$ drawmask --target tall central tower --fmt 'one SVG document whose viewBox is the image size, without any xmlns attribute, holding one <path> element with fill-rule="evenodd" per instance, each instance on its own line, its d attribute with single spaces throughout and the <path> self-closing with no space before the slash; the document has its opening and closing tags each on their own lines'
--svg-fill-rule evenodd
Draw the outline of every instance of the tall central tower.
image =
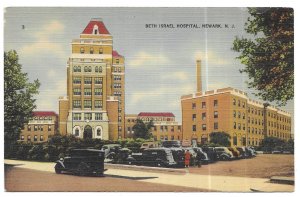
<svg viewBox="0 0 300 197">
<path fill-rule="evenodd" d="M 60 115 L 59 120 L 59 128 L 61 134 L 71 134 L 81 138 L 98 138 L 108 140 L 116 140 L 124 137 L 125 92 L 124 57 L 113 50 L 113 42 L 112 37 L 101 19 L 92 19 L 88 24 L 80 35 L 80 38 L 72 40 L 72 53 L 68 61 L 67 70 L 67 97 L 60 97 L 59 104 Z"/>
</svg>

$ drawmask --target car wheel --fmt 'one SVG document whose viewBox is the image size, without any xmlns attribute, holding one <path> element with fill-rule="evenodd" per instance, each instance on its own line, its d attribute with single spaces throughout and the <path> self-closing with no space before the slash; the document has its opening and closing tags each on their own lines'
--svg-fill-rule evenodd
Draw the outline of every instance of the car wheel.
<svg viewBox="0 0 300 197">
<path fill-rule="evenodd" d="M 228 157 L 224 155 L 222 155 L 221 158 L 221 160 L 225 161 L 228 160 Z"/>
<path fill-rule="evenodd" d="M 61 164 L 57 163 L 55 166 L 55 173 L 57 174 L 61 174 L 62 172 L 62 168 L 63 168 Z"/>
<path fill-rule="evenodd" d="M 76 171 L 76 175 L 83 176 L 87 174 L 89 167 L 85 162 L 81 162 L 77 167 Z"/>
</svg>

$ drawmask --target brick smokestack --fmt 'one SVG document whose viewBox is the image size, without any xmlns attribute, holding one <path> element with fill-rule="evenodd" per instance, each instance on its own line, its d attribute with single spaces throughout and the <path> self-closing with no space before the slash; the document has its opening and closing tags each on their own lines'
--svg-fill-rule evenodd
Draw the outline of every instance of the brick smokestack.
<svg viewBox="0 0 300 197">
<path fill-rule="evenodd" d="M 196 70 L 197 86 L 197 92 L 202 92 L 202 85 L 201 70 L 201 60 L 197 60 L 196 63 Z"/>
</svg>

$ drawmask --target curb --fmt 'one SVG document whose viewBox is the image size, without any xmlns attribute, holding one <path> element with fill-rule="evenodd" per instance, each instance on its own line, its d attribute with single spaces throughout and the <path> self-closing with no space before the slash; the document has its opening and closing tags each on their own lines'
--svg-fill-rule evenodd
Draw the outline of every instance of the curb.
<svg viewBox="0 0 300 197">
<path fill-rule="evenodd" d="M 147 171 L 158 172 L 171 173 L 186 174 L 186 169 L 167 168 L 158 167 L 140 166 L 134 165 L 116 164 L 105 163 L 104 166 L 108 168 L 115 169 L 135 170 L 138 171 Z"/>
</svg>

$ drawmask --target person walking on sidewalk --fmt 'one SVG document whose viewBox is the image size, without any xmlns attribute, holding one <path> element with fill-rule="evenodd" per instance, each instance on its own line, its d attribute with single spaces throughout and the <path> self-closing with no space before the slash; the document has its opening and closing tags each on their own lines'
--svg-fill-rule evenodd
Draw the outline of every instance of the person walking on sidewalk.
<svg viewBox="0 0 300 197">
<path fill-rule="evenodd" d="M 188 168 L 190 164 L 191 155 L 189 151 L 190 150 L 186 150 L 185 155 L 185 167 L 187 167 Z"/>
</svg>

